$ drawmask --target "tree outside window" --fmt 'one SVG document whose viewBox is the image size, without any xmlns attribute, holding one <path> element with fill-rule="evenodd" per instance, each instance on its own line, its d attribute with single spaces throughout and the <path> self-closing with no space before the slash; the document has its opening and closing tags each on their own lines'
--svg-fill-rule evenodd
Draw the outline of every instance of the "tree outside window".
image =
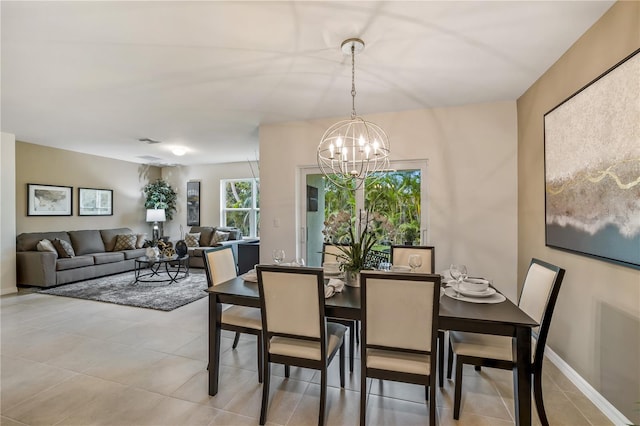
<svg viewBox="0 0 640 426">
<path fill-rule="evenodd" d="M 229 179 L 227 180 L 221 180 L 221 192 L 222 196 L 221 205 L 221 226 L 234 227 L 239 228 L 244 236 L 259 237 L 259 179 Z"/>
</svg>

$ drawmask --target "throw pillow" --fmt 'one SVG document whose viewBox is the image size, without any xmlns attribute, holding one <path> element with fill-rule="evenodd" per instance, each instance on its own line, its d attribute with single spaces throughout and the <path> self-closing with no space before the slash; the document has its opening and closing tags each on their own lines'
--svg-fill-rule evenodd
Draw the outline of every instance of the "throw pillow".
<svg viewBox="0 0 640 426">
<path fill-rule="evenodd" d="M 73 248 L 70 243 L 65 240 L 62 240 L 57 238 L 52 242 L 60 258 L 70 258 L 75 257 L 75 253 Z"/>
<path fill-rule="evenodd" d="M 114 247 L 114 251 L 131 250 L 136 249 L 137 236 L 133 234 L 121 234 L 116 236 L 116 242 Z"/>
<path fill-rule="evenodd" d="M 185 237 L 185 241 L 188 247 L 198 247 L 200 246 L 199 242 L 201 233 L 187 233 Z"/>
<path fill-rule="evenodd" d="M 135 248 L 138 249 L 143 248 L 145 243 L 147 239 L 147 234 L 145 233 L 141 233 L 143 234 L 138 234 L 136 235 L 136 239 Z"/>
<path fill-rule="evenodd" d="M 214 246 L 223 241 L 227 241 L 229 239 L 230 233 L 228 232 L 224 232 L 216 230 L 212 237 L 211 241 L 209 245 Z"/>
<path fill-rule="evenodd" d="M 46 239 L 42 239 L 44 240 L 39 241 L 37 245 L 37 251 L 41 251 L 42 252 L 46 251 L 51 252 L 57 252 L 57 251 L 53 244 L 50 240 Z"/>
</svg>

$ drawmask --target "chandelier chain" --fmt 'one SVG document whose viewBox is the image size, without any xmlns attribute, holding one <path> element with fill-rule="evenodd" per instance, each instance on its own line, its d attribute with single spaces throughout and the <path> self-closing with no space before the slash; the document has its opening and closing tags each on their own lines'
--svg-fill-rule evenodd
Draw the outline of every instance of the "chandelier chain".
<svg viewBox="0 0 640 426">
<path fill-rule="evenodd" d="M 351 92 L 352 98 L 352 113 L 351 117 L 353 120 L 356 116 L 355 101 L 356 92 L 355 87 L 355 46 L 352 42 L 351 48 L 352 70 L 352 88 Z"/>
</svg>

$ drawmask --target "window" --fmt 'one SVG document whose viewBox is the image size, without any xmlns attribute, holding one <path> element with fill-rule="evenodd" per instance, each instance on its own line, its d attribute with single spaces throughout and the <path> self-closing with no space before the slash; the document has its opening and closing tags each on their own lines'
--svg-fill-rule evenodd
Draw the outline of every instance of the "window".
<svg viewBox="0 0 640 426">
<path fill-rule="evenodd" d="M 221 181 L 221 226 L 236 227 L 242 231 L 243 236 L 259 237 L 259 179 L 230 179 Z"/>
</svg>

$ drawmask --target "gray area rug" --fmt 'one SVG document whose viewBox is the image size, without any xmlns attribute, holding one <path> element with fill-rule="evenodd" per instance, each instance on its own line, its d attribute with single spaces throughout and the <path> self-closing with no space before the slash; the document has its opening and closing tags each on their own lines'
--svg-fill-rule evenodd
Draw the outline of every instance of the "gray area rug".
<svg viewBox="0 0 640 426">
<path fill-rule="evenodd" d="M 189 276 L 174 283 L 142 283 L 134 284 L 135 278 L 133 271 L 60 286 L 55 288 L 41 290 L 39 293 L 113 303 L 123 305 L 167 311 L 172 310 L 200 299 L 207 296 L 207 282 L 204 270 L 191 269 Z"/>
</svg>

